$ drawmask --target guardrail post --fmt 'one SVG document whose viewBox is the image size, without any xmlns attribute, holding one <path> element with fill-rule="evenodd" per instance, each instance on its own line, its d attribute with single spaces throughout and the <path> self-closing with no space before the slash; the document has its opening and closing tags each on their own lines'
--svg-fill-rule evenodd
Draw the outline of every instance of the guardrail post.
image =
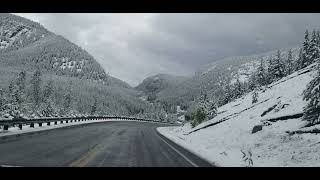
<svg viewBox="0 0 320 180">
<path fill-rule="evenodd" d="M 39 127 L 42 127 L 42 123 L 39 123 Z"/>
<path fill-rule="evenodd" d="M 60 120 L 60 124 L 63 124 L 63 119 L 61 122 Z"/>
<path fill-rule="evenodd" d="M 34 128 L 34 123 L 31 123 L 30 126 L 32 128 Z"/>
<path fill-rule="evenodd" d="M 47 122 L 47 126 L 50 126 L 50 122 Z"/>
<path fill-rule="evenodd" d="M 57 125 L 57 121 L 56 122 L 55 120 L 54 125 Z"/>
<path fill-rule="evenodd" d="M 4 125 L 3 131 L 4 130 L 8 130 L 9 126 L 10 125 Z"/>
<path fill-rule="evenodd" d="M 19 124 L 18 126 L 21 131 L 22 129 L 22 124 Z"/>
<path fill-rule="evenodd" d="M 68 123 L 68 120 L 66 120 L 66 123 Z"/>
</svg>

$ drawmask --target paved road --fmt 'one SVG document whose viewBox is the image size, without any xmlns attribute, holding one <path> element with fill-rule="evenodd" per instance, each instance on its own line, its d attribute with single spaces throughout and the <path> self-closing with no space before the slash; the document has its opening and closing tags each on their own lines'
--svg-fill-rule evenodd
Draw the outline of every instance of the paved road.
<svg viewBox="0 0 320 180">
<path fill-rule="evenodd" d="M 141 122 L 123 122 L 113 122 L 95 123 L 82 126 L 76 126 L 66 129 L 59 129 L 38 134 L 19 137 L 13 140 L 0 142 L 0 165 L 19 166 L 74 166 L 113 167 L 111 166 L 120 167 L 150 167 L 170 167 L 211 166 L 206 162 L 163 137 L 159 136 L 155 129 L 160 124 Z"/>
</svg>

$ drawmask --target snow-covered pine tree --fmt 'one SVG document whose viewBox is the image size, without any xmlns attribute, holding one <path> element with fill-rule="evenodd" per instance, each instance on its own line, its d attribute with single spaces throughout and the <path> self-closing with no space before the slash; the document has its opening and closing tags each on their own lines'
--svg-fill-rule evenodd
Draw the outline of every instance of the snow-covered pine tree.
<svg viewBox="0 0 320 180">
<path fill-rule="evenodd" d="M 45 86 L 43 92 L 43 98 L 44 106 L 43 113 L 45 117 L 50 117 L 54 115 L 55 113 L 54 96 L 53 97 L 55 89 L 54 88 L 53 81 L 51 80 L 49 80 Z"/>
<path fill-rule="evenodd" d="M 215 102 L 209 100 L 208 102 L 207 109 L 207 119 L 209 120 L 213 118 L 217 115 L 217 106 Z"/>
<path fill-rule="evenodd" d="M 248 87 L 250 91 L 253 91 L 257 86 L 257 72 L 258 71 L 254 72 L 249 76 L 248 83 Z"/>
<path fill-rule="evenodd" d="M 295 64 L 295 68 L 293 68 L 297 71 L 301 69 L 302 69 L 304 60 L 303 49 L 304 48 L 300 48 L 299 53 L 298 59 L 297 60 Z"/>
<path fill-rule="evenodd" d="M 17 89 L 17 101 L 20 108 L 21 108 L 22 105 L 25 101 L 25 97 L 26 99 L 25 95 L 26 83 L 26 73 L 27 72 L 23 71 L 19 73 L 16 81 Z"/>
<path fill-rule="evenodd" d="M 93 104 L 92 104 L 90 113 L 91 115 L 95 115 L 95 113 L 97 112 L 98 100 L 98 99 L 95 95 L 94 99 Z"/>
<path fill-rule="evenodd" d="M 285 67 L 286 71 L 286 75 L 290 75 L 293 71 L 294 67 L 293 66 L 293 61 L 292 50 L 291 48 L 288 52 L 288 55 L 287 60 L 285 65 L 286 69 Z"/>
<path fill-rule="evenodd" d="M 317 35 L 315 30 L 313 30 L 310 42 L 309 44 L 308 59 L 307 65 L 309 65 L 316 61 L 318 60 L 316 59 L 318 59 L 320 55 L 320 51 L 318 41 Z"/>
<path fill-rule="evenodd" d="M 5 103 L 6 103 L 4 90 L 0 88 L 0 113 L 4 108 Z"/>
<path fill-rule="evenodd" d="M 69 83 L 69 85 L 64 95 L 63 110 L 64 114 L 67 115 L 70 113 L 72 104 L 72 90 L 71 83 Z"/>
<path fill-rule="evenodd" d="M 318 60 L 317 63 L 317 73 L 314 79 L 308 84 L 306 89 L 303 93 L 304 97 L 302 98 L 307 101 L 308 101 L 308 103 L 306 107 L 304 109 L 304 120 L 307 120 L 311 125 L 316 124 L 320 122 L 320 60 Z"/>
<path fill-rule="evenodd" d="M 310 43 L 309 34 L 308 30 L 306 30 L 303 44 L 302 55 L 300 62 L 301 63 L 300 66 L 302 68 L 307 67 L 309 65 L 310 59 L 309 55 L 310 53 Z"/>
<path fill-rule="evenodd" d="M 49 80 L 45 86 L 43 92 L 43 98 L 44 102 L 49 99 L 52 99 L 54 94 L 55 88 L 52 80 Z"/>
<path fill-rule="evenodd" d="M 280 79 L 284 76 L 284 69 L 283 65 L 284 66 L 281 59 L 281 53 L 279 49 L 277 52 L 277 53 L 276 57 L 272 58 L 271 64 L 269 64 L 269 74 L 272 78 L 271 77 L 272 81 L 272 82 Z"/>
<path fill-rule="evenodd" d="M 15 82 L 13 81 L 11 81 L 9 85 L 8 91 L 7 96 L 8 94 L 8 102 L 6 106 L 6 112 L 10 114 L 10 115 L 14 117 L 18 117 L 20 114 L 18 103 L 18 89 Z"/>
<path fill-rule="evenodd" d="M 160 121 L 164 122 L 166 119 L 166 113 L 163 108 L 160 108 L 160 109 L 158 117 Z"/>
<path fill-rule="evenodd" d="M 17 101 L 15 97 L 15 93 L 16 89 L 15 83 L 12 81 L 11 81 L 8 88 L 8 93 L 7 93 L 9 98 L 9 102 L 10 104 L 14 104 L 18 103 L 15 101 Z"/>
<path fill-rule="evenodd" d="M 208 119 L 212 119 L 216 114 L 217 109 L 216 104 L 215 102 L 209 99 L 207 93 L 205 92 L 204 91 L 200 97 L 199 106 L 199 107 L 203 109 L 203 112 L 205 112 L 207 120 Z"/>
<path fill-rule="evenodd" d="M 33 104 L 35 109 L 38 109 L 39 106 L 41 101 L 41 72 L 39 68 L 37 68 L 37 69 L 34 73 L 31 80 L 32 90 L 32 94 Z"/>
<path fill-rule="evenodd" d="M 233 94 L 235 98 L 238 98 L 242 96 L 244 91 L 243 90 L 242 84 L 239 79 L 238 77 L 234 85 L 232 86 L 234 86 L 233 90 Z"/>
<path fill-rule="evenodd" d="M 266 74 L 265 70 L 264 65 L 263 59 L 261 58 L 259 67 L 257 68 L 256 75 L 256 82 L 259 87 L 267 85 Z"/>
<path fill-rule="evenodd" d="M 223 105 L 228 103 L 233 99 L 232 90 L 229 83 L 226 83 L 226 84 L 223 89 L 224 93 L 222 103 Z"/>
<path fill-rule="evenodd" d="M 194 110 L 191 115 L 191 119 L 192 119 L 191 123 L 192 127 L 195 127 L 196 125 L 201 123 L 205 121 L 205 120 L 212 119 L 217 114 L 217 110 L 216 103 L 210 100 L 209 99 L 207 93 L 203 91 L 201 91 L 200 96 L 198 100 L 198 102 Z"/>
<path fill-rule="evenodd" d="M 271 56 L 269 56 L 267 63 L 268 64 L 267 69 L 266 78 L 267 84 L 271 84 L 273 81 L 273 68 L 272 70 L 273 66 L 273 57 Z"/>
</svg>

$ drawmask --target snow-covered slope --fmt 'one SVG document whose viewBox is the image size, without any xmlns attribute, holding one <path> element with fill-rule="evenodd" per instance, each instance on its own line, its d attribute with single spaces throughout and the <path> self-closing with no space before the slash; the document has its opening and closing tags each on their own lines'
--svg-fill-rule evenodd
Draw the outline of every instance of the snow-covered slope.
<svg viewBox="0 0 320 180">
<path fill-rule="evenodd" d="M 164 89 L 158 93 L 157 97 L 160 101 L 174 106 L 179 105 L 189 106 L 197 97 L 200 93 L 200 88 L 202 87 L 207 90 L 209 97 L 214 99 L 220 97 L 223 85 L 230 82 L 234 83 L 238 77 L 241 82 L 248 81 L 249 77 L 256 69 L 260 63 L 260 59 L 264 60 L 265 67 L 267 67 L 267 60 L 271 57 L 276 56 L 277 50 L 272 51 L 246 56 L 239 56 L 229 57 L 213 61 L 212 63 L 206 65 L 202 68 L 197 71 L 194 76 L 191 77 L 186 80 Z M 281 53 L 281 57 L 284 62 L 287 59 L 289 50 L 291 49 L 294 63 L 298 58 L 300 47 L 298 46 L 294 46 L 292 47 L 284 48 L 280 49 Z"/>
<path fill-rule="evenodd" d="M 300 134 L 290 135 L 285 131 L 294 131 L 299 129 L 303 129 L 305 123 L 300 116 L 306 103 L 302 97 L 302 92 L 315 74 L 314 67 L 316 66 L 313 64 L 282 79 L 270 85 L 266 89 L 259 92 L 258 102 L 252 104 L 252 92 L 240 98 L 223 106 L 218 109 L 218 115 L 213 119 L 203 123 L 193 128 L 188 124 L 180 127 L 164 127 L 157 129 L 164 135 L 181 145 L 207 159 L 211 162 L 219 166 L 249 166 L 248 159 L 252 159 L 253 166 L 320 166 L 320 154 L 318 153 L 320 149 L 320 138 L 318 135 L 306 134 Z M 257 125 L 262 125 L 262 130 L 252 134 L 252 128 Z M 278 117 L 284 117 L 281 121 Z M 249 157 L 246 161 L 246 157 Z M 297 117 L 291 116 L 296 115 Z"/>
</svg>

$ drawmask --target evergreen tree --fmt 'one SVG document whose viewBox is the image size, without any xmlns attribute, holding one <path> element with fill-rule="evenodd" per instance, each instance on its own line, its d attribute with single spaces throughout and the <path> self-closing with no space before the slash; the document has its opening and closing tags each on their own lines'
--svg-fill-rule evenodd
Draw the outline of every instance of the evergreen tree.
<svg viewBox="0 0 320 180">
<path fill-rule="evenodd" d="M 97 111 L 98 101 L 97 97 L 94 97 L 94 101 L 91 107 L 90 115 L 91 113 L 91 115 L 95 115 L 95 114 Z"/>
<path fill-rule="evenodd" d="M 48 100 L 52 100 L 53 98 L 54 93 L 55 89 L 54 84 L 52 80 L 49 80 L 45 86 L 43 90 L 43 101 L 46 102 Z"/>
<path fill-rule="evenodd" d="M 289 75 L 293 72 L 294 67 L 293 66 L 293 61 L 292 50 L 290 49 L 288 53 L 288 55 L 286 63 L 286 74 Z"/>
<path fill-rule="evenodd" d="M 271 77 L 272 82 L 280 79 L 284 76 L 284 69 L 283 64 L 281 60 L 281 53 L 279 49 L 277 52 L 277 53 L 276 57 L 272 59 L 269 69 L 269 74 Z"/>
<path fill-rule="evenodd" d="M 9 101 L 10 104 L 17 104 L 17 100 L 15 95 L 16 93 L 15 94 L 16 88 L 15 84 L 12 80 L 9 85 L 8 91 Z"/>
<path fill-rule="evenodd" d="M 191 115 L 191 126 L 194 127 L 199 124 L 205 121 L 207 117 L 208 112 L 207 107 L 208 103 L 207 102 L 207 96 L 206 92 L 201 91 L 200 93 L 200 97 L 198 98 L 198 102 L 194 110 Z"/>
<path fill-rule="evenodd" d="M 11 80 L 11 83 L 9 85 L 9 93 L 8 91 L 9 99 L 9 103 L 6 110 L 7 110 L 10 115 L 14 117 L 18 117 L 20 115 L 18 103 L 18 95 L 19 95 L 17 86 L 16 85 L 13 80 L 12 82 Z"/>
<path fill-rule="evenodd" d="M 39 68 L 34 72 L 34 73 L 31 80 L 32 90 L 33 103 L 36 110 L 39 106 L 41 101 L 41 72 Z"/>
<path fill-rule="evenodd" d="M 6 103 L 4 94 L 4 90 L 0 88 L 0 110 L 1 112 L 4 108 L 5 103 Z"/>
<path fill-rule="evenodd" d="M 203 92 L 201 96 L 200 97 L 198 105 L 198 108 L 202 109 L 202 112 L 204 112 L 206 116 L 207 119 L 212 119 L 216 114 L 217 108 L 215 102 L 211 101 L 208 97 L 206 92 Z"/>
<path fill-rule="evenodd" d="M 163 122 L 166 120 L 166 113 L 163 108 L 161 108 L 159 114 L 159 119 L 162 123 Z"/>
<path fill-rule="evenodd" d="M 263 59 L 261 59 L 260 62 L 260 64 L 258 68 L 257 69 L 256 78 L 256 82 L 259 86 L 263 86 L 267 85 L 266 74 L 264 66 Z"/>
<path fill-rule="evenodd" d="M 227 83 L 224 88 L 224 93 L 222 103 L 223 105 L 228 103 L 233 99 L 232 90 L 229 83 Z"/>
<path fill-rule="evenodd" d="M 257 72 L 253 72 L 249 77 L 248 82 L 248 88 L 251 92 L 252 91 L 256 88 L 257 84 L 257 74 L 256 76 Z"/>
<path fill-rule="evenodd" d="M 299 56 L 296 62 L 295 66 L 295 70 L 297 71 L 301 69 L 302 69 L 304 61 L 304 59 L 303 48 L 300 48 L 299 52 Z"/>
<path fill-rule="evenodd" d="M 311 39 L 309 44 L 308 59 L 309 57 L 307 64 L 308 65 L 312 64 L 313 62 L 317 61 L 318 57 L 319 59 L 320 53 L 320 52 L 317 35 L 315 30 L 313 30 Z"/>
<path fill-rule="evenodd" d="M 308 84 L 306 89 L 303 93 L 304 97 L 303 99 L 307 101 L 308 101 L 308 103 L 306 107 L 304 109 L 304 119 L 306 120 L 311 124 L 315 124 L 320 122 L 320 64 L 318 59 L 317 72 L 317 74 L 315 78 Z"/>
<path fill-rule="evenodd" d="M 69 86 L 66 91 L 64 95 L 64 101 L 63 108 L 65 109 L 63 109 L 65 114 L 68 114 L 70 112 L 72 103 L 72 91 L 71 84 L 70 82 Z"/>
<path fill-rule="evenodd" d="M 309 65 L 310 59 L 309 55 L 310 53 L 310 45 L 309 34 L 308 30 L 306 30 L 303 45 L 302 56 L 300 61 L 301 65 L 300 64 L 301 68 L 303 68 Z"/>
<path fill-rule="evenodd" d="M 16 79 L 17 93 L 16 91 L 17 95 L 16 95 L 17 97 L 17 102 L 20 108 L 23 103 L 24 103 L 25 99 L 26 79 L 26 73 L 27 72 L 23 71 L 19 73 L 18 76 L 17 81 Z"/>
<path fill-rule="evenodd" d="M 242 96 L 244 91 L 243 90 L 242 84 L 239 79 L 238 77 L 236 81 L 237 82 L 235 82 L 233 90 L 233 94 L 235 98 L 238 98 Z"/>
<path fill-rule="evenodd" d="M 54 103 L 54 93 L 55 89 L 54 88 L 53 81 L 51 80 L 49 81 L 48 81 L 44 88 L 43 93 L 43 98 L 44 106 L 43 113 L 45 117 L 50 117 L 54 115 L 55 114 Z"/>
<path fill-rule="evenodd" d="M 317 44 L 319 48 L 320 46 L 320 31 L 318 29 L 316 34 L 317 38 Z"/>
<path fill-rule="evenodd" d="M 273 66 L 273 59 L 271 55 L 268 59 L 267 75 L 266 78 L 267 84 L 271 84 L 273 81 L 273 68 L 272 70 Z"/>
</svg>

